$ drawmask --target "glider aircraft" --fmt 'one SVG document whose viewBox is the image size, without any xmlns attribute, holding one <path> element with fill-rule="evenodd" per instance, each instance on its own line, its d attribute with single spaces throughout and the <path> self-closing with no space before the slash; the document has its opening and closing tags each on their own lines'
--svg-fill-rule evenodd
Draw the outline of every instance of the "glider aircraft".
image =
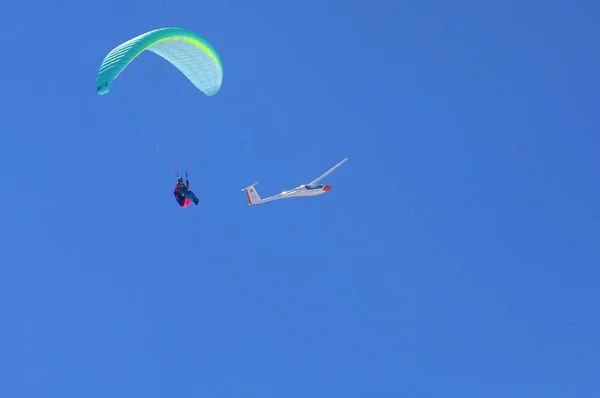
<svg viewBox="0 0 600 398">
<path fill-rule="evenodd" d="M 255 183 L 241 190 L 246 192 L 249 206 L 257 205 L 274 200 L 290 198 L 294 197 L 313 196 L 319 195 L 329 191 L 332 187 L 328 185 L 320 184 L 318 183 L 351 158 L 348 156 L 326 172 L 314 180 L 307 184 L 301 185 L 293 189 L 286 191 L 284 191 L 279 194 L 262 199 L 259 195 L 255 187 L 259 182 Z"/>
</svg>

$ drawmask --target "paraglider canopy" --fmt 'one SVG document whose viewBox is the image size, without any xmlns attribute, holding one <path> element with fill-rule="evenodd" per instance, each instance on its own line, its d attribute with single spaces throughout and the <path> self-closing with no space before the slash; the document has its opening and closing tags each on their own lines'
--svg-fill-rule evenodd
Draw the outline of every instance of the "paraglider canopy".
<svg viewBox="0 0 600 398">
<path fill-rule="evenodd" d="M 165 59 L 182 72 L 194 86 L 208 96 L 216 94 L 221 87 L 223 75 L 223 69 L 220 57 L 207 41 L 192 31 L 180 28 L 161 28 L 140 35 L 121 44 L 109 52 L 102 62 L 98 73 L 96 91 L 100 96 L 108 93 L 112 83 L 131 62 L 144 51 L 150 51 Z"/>
</svg>

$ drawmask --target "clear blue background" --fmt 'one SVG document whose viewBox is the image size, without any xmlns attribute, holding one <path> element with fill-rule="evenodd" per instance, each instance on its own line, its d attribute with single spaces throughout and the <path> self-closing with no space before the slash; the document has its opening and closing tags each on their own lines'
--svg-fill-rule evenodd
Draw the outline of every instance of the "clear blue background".
<svg viewBox="0 0 600 398">
<path fill-rule="evenodd" d="M 377 398 L 420 397 L 503 398 L 600 397 L 599 225 L 598 50 L 600 4 L 592 1 L 367 1 L 105 1 L 6 2 L 0 12 L 2 68 L 0 275 L 0 396 L 8 398 L 204 397 Z M 147 53 L 130 65 L 105 97 L 95 94 L 95 76 L 103 57 L 116 45 L 143 32 L 168 25 L 193 29 L 213 44 L 225 62 L 223 89 L 214 97 L 204 97 L 161 59 Z M 174 178 L 154 147 L 162 144 L 168 157 L 171 139 L 191 132 L 191 184 L 201 203 L 182 211 L 172 197 Z M 259 180 L 258 191 L 263 197 L 309 181 L 349 154 L 353 158 L 325 181 L 334 188 L 325 195 L 248 207 L 242 188 Z"/>
</svg>

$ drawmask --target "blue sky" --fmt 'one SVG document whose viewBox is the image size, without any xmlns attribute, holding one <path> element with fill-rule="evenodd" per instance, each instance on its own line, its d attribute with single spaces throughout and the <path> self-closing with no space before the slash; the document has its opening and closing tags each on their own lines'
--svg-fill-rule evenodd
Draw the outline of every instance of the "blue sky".
<svg viewBox="0 0 600 398">
<path fill-rule="evenodd" d="M 65 1 L 11 2 L 0 12 L 3 84 L 2 106 L 0 262 L 0 395 L 4 397 L 262 397 L 391 397 L 597 397 L 600 365 L 599 222 L 598 155 L 598 4 L 588 1 L 422 2 L 244 1 L 109 1 L 102 3 Z M 211 42 L 222 57 L 225 71 L 222 90 L 214 97 L 204 97 L 163 60 L 146 53 L 128 67 L 106 96 L 95 95 L 95 75 L 105 54 L 120 43 L 143 32 L 168 25 L 191 29 Z M 191 185 L 201 203 L 182 211 L 172 197 L 174 179 L 154 148 L 190 133 L 186 148 L 192 156 Z M 263 197 L 308 182 L 349 154 L 353 158 L 325 181 L 334 188 L 325 195 L 248 207 L 242 188 L 254 182 Z"/>
</svg>

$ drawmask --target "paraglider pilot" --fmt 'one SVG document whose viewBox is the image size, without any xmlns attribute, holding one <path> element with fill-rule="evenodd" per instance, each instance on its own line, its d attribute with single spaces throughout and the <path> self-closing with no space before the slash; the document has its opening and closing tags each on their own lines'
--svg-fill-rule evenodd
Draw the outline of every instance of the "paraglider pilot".
<svg viewBox="0 0 600 398">
<path fill-rule="evenodd" d="M 200 200 L 196 196 L 190 189 L 190 184 L 186 176 L 186 183 L 184 184 L 182 177 L 178 177 L 177 183 L 174 189 L 174 195 L 176 200 L 181 207 L 184 208 L 188 207 L 192 200 L 197 206 Z"/>
</svg>

